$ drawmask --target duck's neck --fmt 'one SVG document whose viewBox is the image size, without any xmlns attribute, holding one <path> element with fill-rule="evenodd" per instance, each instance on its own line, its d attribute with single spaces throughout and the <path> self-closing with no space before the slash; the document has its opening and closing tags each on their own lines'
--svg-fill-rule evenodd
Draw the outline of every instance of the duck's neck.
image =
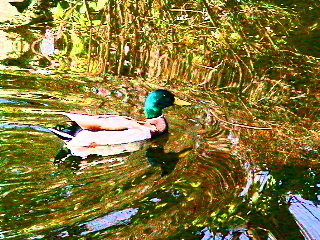
<svg viewBox="0 0 320 240">
<path fill-rule="evenodd" d="M 161 109 L 154 107 L 148 107 L 146 104 L 144 111 L 146 118 L 149 119 L 160 117 L 162 114 L 162 109 Z"/>
</svg>

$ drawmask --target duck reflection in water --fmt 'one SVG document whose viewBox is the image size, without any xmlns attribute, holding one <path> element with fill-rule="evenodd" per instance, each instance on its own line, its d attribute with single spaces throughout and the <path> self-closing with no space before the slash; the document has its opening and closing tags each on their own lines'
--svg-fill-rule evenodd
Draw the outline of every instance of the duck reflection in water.
<svg viewBox="0 0 320 240">
<path fill-rule="evenodd" d="M 84 161 L 87 166 L 95 162 L 104 163 L 109 163 L 111 159 L 113 161 L 119 160 L 122 161 L 130 156 L 133 152 L 140 151 L 145 151 L 145 156 L 151 166 L 161 168 L 162 172 L 161 177 L 170 174 L 175 168 L 180 158 L 189 152 L 193 148 L 187 148 L 177 152 L 165 152 L 165 146 L 169 138 L 169 134 L 167 133 L 157 138 L 153 139 L 148 142 L 138 142 L 126 144 L 113 145 L 90 148 L 84 148 L 80 153 L 78 148 L 78 151 L 74 152 L 74 149 L 70 149 L 65 147 L 62 148 L 55 157 L 54 162 L 58 167 L 69 168 L 75 172 L 84 169 Z M 144 146 L 148 148 L 145 150 Z"/>
<path fill-rule="evenodd" d="M 170 174 L 175 168 L 181 157 L 188 153 L 189 153 L 192 148 L 188 148 L 183 150 L 179 152 L 173 152 L 165 153 L 163 144 L 159 146 L 153 147 L 149 147 L 146 151 L 146 155 L 147 159 L 152 166 L 161 168 L 162 172 L 161 176 L 164 176 Z"/>
<path fill-rule="evenodd" d="M 181 157 L 190 152 L 192 148 L 187 148 L 182 150 L 178 152 L 170 152 L 166 153 L 165 150 L 165 146 L 169 138 L 169 133 L 167 133 L 157 138 L 151 140 L 151 145 L 146 151 L 146 156 L 148 161 L 152 166 L 161 168 L 162 172 L 161 176 L 164 176 L 170 174 L 175 168 Z"/>
</svg>

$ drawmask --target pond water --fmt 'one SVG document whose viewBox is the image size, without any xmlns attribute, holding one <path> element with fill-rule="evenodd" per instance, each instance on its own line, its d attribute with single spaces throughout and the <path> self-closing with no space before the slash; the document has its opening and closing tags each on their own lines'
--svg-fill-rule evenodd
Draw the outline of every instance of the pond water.
<svg viewBox="0 0 320 240">
<path fill-rule="evenodd" d="M 113 112 L 141 117 L 142 101 L 147 90 L 141 91 L 136 87 L 123 85 L 117 88 L 109 89 L 110 95 L 100 96 L 87 87 L 95 83 L 76 82 L 72 80 L 59 81 L 62 91 L 56 92 L 56 79 L 41 78 L 33 76 L 23 76 L 7 75 L 2 78 L 1 94 L 2 98 L 1 141 L 1 159 L 2 171 L 1 194 L 4 206 L 2 233 L 6 237 L 24 237 L 39 238 L 43 236 L 78 236 L 92 234 L 97 231 L 106 231 L 100 236 L 114 234 L 128 236 L 128 223 L 134 222 L 140 233 L 159 231 L 157 225 L 173 221 L 172 228 L 187 228 L 192 221 L 204 221 L 197 218 L 205 213 L 211 215 L 208 205 L 219 202 L 218 196 L 226 189 L 228 183 L 217 176 L 225 172 L 230 180 L 237 177 L 229 172 L 230 166 L 216 173 L 205 170 L 218 166 L 225 167 L 227 161 L 240 170 L 241 164 L 230 157 L 230 142 L 228 138 L 229 133 L 214 126 L 214 137 L 221 142 L 221 151 L 213 152 L 211 160 L 201 163 L 196 160 L 194 150 L 202 148 L 199 133 L 204 128 L 199 116 L 204 109 L 183 109 L 177 108 L 169 109 L 166 114 L 170 123 L 170 133 L 151 141 L 128 146 L 115 146 L 98 151 L 99 155 L 79 156 L 72 155 L 70 151 L 63 147 L 63 142 L 46 129 L 61 123 L 67 119 L 54 111 L 69 111 L 77 109 L 93 113 Z M 115 149 L 122 147 L 122 153 L 115 155 Z M 178 212 L 175 220 L 169 217 Z M 179 213 L 182 206 L 186 211 Z M 168 231 L 164 228 L 158 234 L 164 234 L 163 230 Z"/>
<path fill-rule="evenodd" d="M 16 0 L 19 11 L 25 11 L 10 22 L 11 14 L 0 16 L 0 61 L 0 239 L 184 239 L 188 240 L 259 239 L 275 240 L 320 239 L 320 190 L 319 80 L 318 42 L 314 37 L 318 31 L 317 4 L 307 1 L 310 7 L 274 1 L 277 5 L 239 1 L 212 6 L 205 1 L 188 3 L 180 2 L 168 8 L 155 1 L 151 12 L 149 4 L 153 2 L 108 1 L 25 1 L 23 6 Z M 181 99 L 191 102 L 191 106 L 175 106 L 164 109 L 164 114 L 169 124 L 169 132 L 150 140 L 125 144 L 69 148 L 48 128 L 70 125 L 62 111 L 90 114 L 120 114 L 144 121 L 143 105 L 149 92 L 160 88 L 168 89 Z M 8 3 L 2 8 L 8 11 L 14 7 Z M 315 44 L 302 46 L 301 42 L 309 42 L 313 39 Z M 310 17 L 299 22 L 303 14 Z M 134 20 L 137 14 L 141 16 L 141 21 Z"/>
<path fill-rule="evenodd" d="M 105 82 L 55 76 L 50 77 L 18 72 L 1 75 L 1 120 L 0 124 L 1 144 L 1 182 L 0 189 L 2 205 L 1 238 L 24 239 L 51 239 L 55 238 L 94 239 L 208 239 L 237 236 L 248 239 L 252 236 L 264 236 L 270 239 L 274 236 L 291 236 L 284 239 L 304 239 L 295 220 L 299 223 L 299 207 L 306 209 L 310 216 L 304 214 L 304 218 L 313 217 L 314 222 L 307 221 L 315 229 L 319 226 L 319 210 L 313 203 L 289 192 L 294 191 L 311 195 L 311 189 L 318 189 L 316 171 L 317 152 L 306 145 L 301 147 L 305 158 L 310 158 L 308 162 L 280 163 L 278 151 L 273 137 L 269 129 L 243 129 L 239 126 L 229 127 L 215 117 L 221 110 L 222 98 L 207 95 L 202 98 L 196 93 L 190 94 L 176 93 L 179 97 L 191 102 L 192 106 L 172 107 L 164 110 L 171 129 L 169 133 L 150 141 L 114 146 L 107 146 L 94 152 L 89 148 L 83 154 L 75 154 L 65 147 L 62 141 L 46 129 L 64 123 L 67 119 L 58 112 L 73 111 L 92 114 L 117 113 L 143 120 L 143 101 L 150 89 L 144 82 L 114 79 Z M 257 153 L 253 146 L 249 146 L 248 141 L 253 141 L 260 146 L 261 153 Z M 305 229 L 309 234 L 319 234 L 318 230 Z"/>
</svg>

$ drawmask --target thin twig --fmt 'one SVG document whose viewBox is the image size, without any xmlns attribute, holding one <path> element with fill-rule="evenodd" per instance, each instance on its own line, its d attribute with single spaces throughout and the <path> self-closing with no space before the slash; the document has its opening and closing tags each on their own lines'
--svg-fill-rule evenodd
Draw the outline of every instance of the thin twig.
<svg viewBox="0 0 320 240">
<path fill-rule="evenodd" d="M 271 130 L 274 128 L 268 127 L 258 127 L 252 126 L 241 124 L 232 123 L 224 120 L 220 118 L 211 110 L 209 110 L 216 119 L 221 122 L 229 124 L 235 126 L 245 128 L 251 129 L 262 130 Z"/>
</svg>

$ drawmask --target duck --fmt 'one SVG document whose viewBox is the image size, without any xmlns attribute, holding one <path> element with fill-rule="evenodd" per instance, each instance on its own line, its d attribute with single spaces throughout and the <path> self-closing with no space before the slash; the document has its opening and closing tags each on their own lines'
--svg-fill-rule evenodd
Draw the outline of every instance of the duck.
<svg viewBox="0 0 320 240">
<path fill-rule="evenodd" d="M 61 139 L 69 147 L 88 147 L 93 148 L 99 146 L 122 144 L 147 140 L 162 134 L 168 132 L 168 124 L 166 119 L 162 112 L 164 109 L 173 105 L 192 105 L 188 102 L 177 98 L 174 94 L 167 90 L 159 89 L 149 93 L 145 101 L 144 107 L 145 121 L 137 121 L 130 117 L 110 114 L 102 115 L 92 115 L 75 113 L 59 112 L 71 120 L 72 126 L 66 129 L 52 128 L 47 128 L 53 133 Z"/>
</svg>

